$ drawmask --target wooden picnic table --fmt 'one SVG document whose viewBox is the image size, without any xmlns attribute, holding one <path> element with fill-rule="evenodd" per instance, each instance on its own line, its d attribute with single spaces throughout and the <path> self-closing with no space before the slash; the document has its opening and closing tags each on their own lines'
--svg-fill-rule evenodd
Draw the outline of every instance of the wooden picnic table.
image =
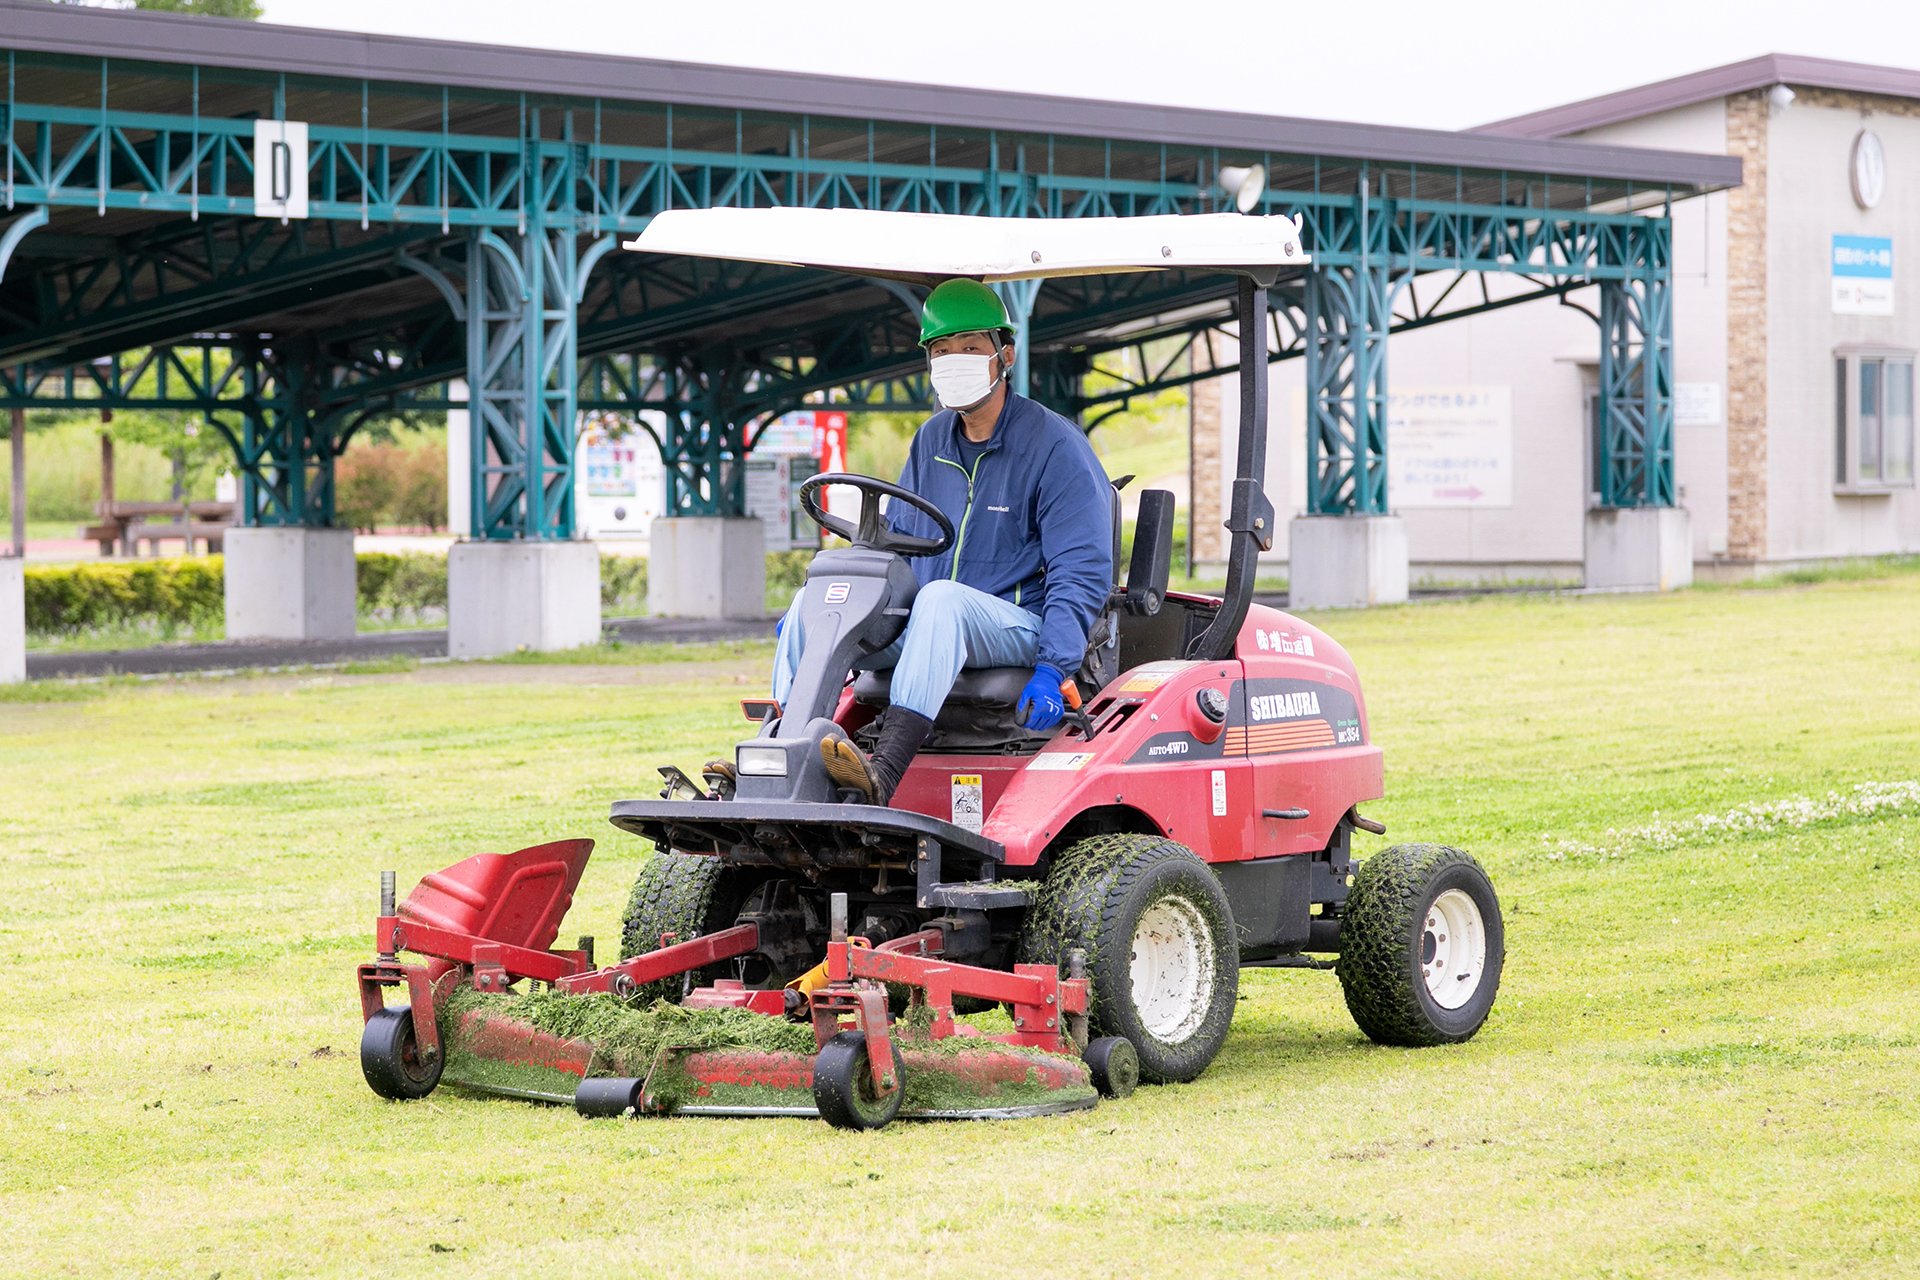
<svg viewBox="0 0 1920 1280">
<path fill-rule="evenodd" d="M 112 555 L 117 547 L 127 555 L 138 556 L 140 542 L 146 541 L 150 554 L 158 554 L 158 544 L 164 540 L 181 540 L 188 554 L 193 554 L 196 541 L 205 540 L 211 554 L 222 550 L 224 534 L 233 522 L 236 503 L 223 501 L 147 502 L 103 500 L 95 506 L 101 523 L 85 527 L 81 536 L 98 541 L 102 555 Z M 156 517 L 166 517 L 166 523 L 156 522 Z"/>
</svg>

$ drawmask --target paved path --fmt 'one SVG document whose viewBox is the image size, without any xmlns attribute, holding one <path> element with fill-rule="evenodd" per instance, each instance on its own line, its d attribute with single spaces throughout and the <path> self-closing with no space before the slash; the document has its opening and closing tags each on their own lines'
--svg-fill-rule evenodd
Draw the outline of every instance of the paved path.
<svg viewBox="0 0 1920 1280">
<path fill-rule="evenodd" d="M 132 674 L 141 675 L 269 668 L 376 660 L 389 657 L 444 658 L 447 652 L 447 631 L 439 629 L 365 634 L 337 641 L 225 641 L 197 644 L 164 645 L 117 651 L 27 654 L 27 672 L 30 679 Z M 713 620 L 654 618 L 606 619 L 602 634 L 626 643 L 695 643 L 734 639 L 772 638 L 775 620 Z"/>
</svg>

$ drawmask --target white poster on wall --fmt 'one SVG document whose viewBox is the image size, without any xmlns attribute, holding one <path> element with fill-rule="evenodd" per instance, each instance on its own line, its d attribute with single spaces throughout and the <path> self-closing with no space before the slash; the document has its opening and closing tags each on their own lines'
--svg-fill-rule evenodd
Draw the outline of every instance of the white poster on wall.
<svg viewBox="0 0 1920 1280">
<path fill-rule="evenodd" d="M 1504 508 L 1511 507 L 1513 458 L 1510 387 L 1489 385 L 1395 388 L 1388 395 L 1388 500 L 1391 508 Z"/>
<path fill-rule="evenodd" d="M 1721 424 L 1721 384 L 1680 382 L 1674 385 L 1673 408 L 1675 426 L 1715 426 Z"/>
<path fill-rule="evenodd" d="M 746 514 L 762 519 L 766 551 L 783 552 L 793 549 L 791 512 L 792 502 L 792 458 L 787 455 L 762 455 L 756 452 L 744 461 Z"/>
</svg>

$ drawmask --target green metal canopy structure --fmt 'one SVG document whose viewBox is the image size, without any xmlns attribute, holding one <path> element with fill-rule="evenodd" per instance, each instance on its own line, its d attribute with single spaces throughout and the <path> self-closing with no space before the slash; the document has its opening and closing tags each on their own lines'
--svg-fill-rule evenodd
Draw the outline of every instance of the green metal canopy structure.
<svg viewBox="0 0 1920 1280">
<path fill-rule="evenodd" d="M 451 406 L 449 384 L 469 387 L 474 539 L 560 539 L 572 536 L 574 441 L 582 409 L 648 416 L 667 467 L 669 514 L 742 513 L 745 457 L 771 417 L 810 404 L 929 409 L 912 284 L 772 265 L 607 252 L 663 210 L 720 206 L 846 207 L 1050 219 L 1220 212 L 1236 206 L 1222 170 L 1265 168 L 1253 215 L 1300 216 L 1311 265 L 1285 273 L 1273 288 L 1267 358 L 1308 362 L 1310 509 L 1322 514 L 1386 512 L 1387 337 L 1393 332 L 1597 285 L 1605 467 L 1595 484 L 1608 506 L 1673 505 L 1670 202 L 1739 183 L 1738 159 L 381 37 L 0 0 L 6 84 L 0 239 L 0 400 L 6 405 L 196 409 L 233 443 L 247 524 L 330 525 L 333 464 L 363 421 L 402 406 Z M 1176 270 L 1001 284 L 1021 332 L 1029 393 L 1089 426 L 1130 398 L 1232 371 L 1205 337 L 1228 322 L 1234 278 L 1214 271 Z M 1098 357 L 1125 348 L 1133 378 L 1089 380 Z"/>
</svg>

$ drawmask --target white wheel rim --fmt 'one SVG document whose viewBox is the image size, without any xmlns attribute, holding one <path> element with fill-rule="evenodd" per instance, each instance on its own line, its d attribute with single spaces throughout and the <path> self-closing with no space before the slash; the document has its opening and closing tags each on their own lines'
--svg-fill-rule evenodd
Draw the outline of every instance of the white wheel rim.
<svg viewBox="0 0 1920 1280">
<path fill-rule="evenodd" d="M 1214 952 L 1212 931 L 1202 913 L 1185 898 L 1170 896 L 1153 903 L 1141 916 L 1132 941 L 1130 971 L 1133 1001 L 1145 1032 L 1164 1043 L 1180 1043 L 1195 1033 L 1205 1019 L 1214 983 Z"/>
<path fill-rule="evenodd" d="M 1419 944 L 1419 962 L 1427 991 L 1437 1005 L 1450 1010 L 1459 1008 L 1474 996 L 1484 976 L 1486 957 L 1485 925 L 1478 905 L 1467 892 L 1458 889 L 1442 892 L 1428 909 Z"/>
</svg>

